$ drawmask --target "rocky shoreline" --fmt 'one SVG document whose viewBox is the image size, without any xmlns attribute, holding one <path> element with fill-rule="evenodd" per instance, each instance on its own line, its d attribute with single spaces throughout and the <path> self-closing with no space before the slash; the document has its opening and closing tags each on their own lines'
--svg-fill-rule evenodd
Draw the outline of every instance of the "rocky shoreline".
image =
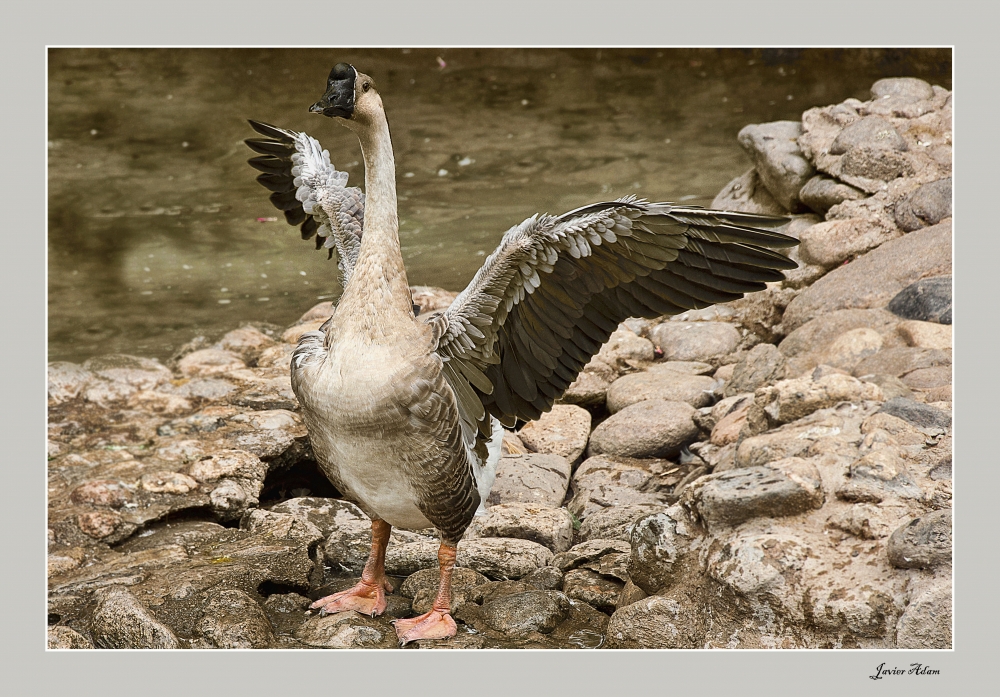
<svg viewBox="0 0 1000 697">
<path fill-rule="evenodd" d="M 475 520 L 459 547 L 452 608 L 460 633 L 447 641 L 416 641 L 412 648 L 951 648 L 951 631 L 951 371 L 951 93 L 911 77 L 877 81 L 871 99 L 809 109 L 800 121 L 747 126 L 738 136 L 755 166 L 729 184 L 712 204 L 716 208 L 795 215 L 788 231 L 802 243 L 790 253 L 801 265 L 785 280 L 742 300 L 658 321 L 626 320 L 551 412 L 509 434 L 486 516 Z M 438 579 L 433 531 L 393 531 L 386 562 L 394 587 L 386 614 L 375 619 L 348 612 L 322 618 L 306 610 L 311 600 L 354 583 L 368 553 L 369 521 L 317 471 L 289 379 L 289 357 L 298 337 L 322 323 L 332 306 L 323 302 L 290 327 L 242 326 L 214 342 L 198 338 L 166 363 L 124 355 L 49 365 L 49 647 L 61 648 L 394 648 L 391 619 L 427 611 Z M 425 311 L 447 306 L 454 292 L 414 287 L 414 301 Z"/>
</svg>

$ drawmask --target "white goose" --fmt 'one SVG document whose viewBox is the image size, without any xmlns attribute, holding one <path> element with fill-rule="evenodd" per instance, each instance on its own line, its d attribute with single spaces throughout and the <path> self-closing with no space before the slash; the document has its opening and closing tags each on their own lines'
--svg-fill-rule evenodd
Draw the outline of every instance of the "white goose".
<svg viewBox="0 0 1000 697">
<path fill-rule="evenodd" d="M 261 156 L 249 160 L 290 224 L 301 225 L 303 239 L 317 235 L 317 245 L 336 251 L 345 290 L 332 316 L 319 331 L 304 334 L 293 354 L 291 376 L 318 462 L 333 484 L 372 518 L 372 550 L 358 585 L 321 599 L 311 606 L 325 612 L 352 610 L 375 615 L 386 608 L 384 559 L 391 526 L 417 529 L 434 526 L 441 536 L 439 590 L 431 612 L 394 622 L 400 642 L 454 636 L 457 627 L 449 613 L 451 577 L 459 541 L 490 489 L 500 453 L 501 426 L 538 418 L 561 395 L 625 317 L 654 317 L 735 299 L 784 277 L 780 270 L 795 268 L 795 263 L 768 248 L 793 246 L 798 241 L 771 230 L 787 219 L 646 202 L 632 197 L 589 205 L 559 216 L 537 215 L 510 229 L 467 287 L 446 310 L 415 318 L 399 244 L 394 160 L 386 116 L 373 79 L 342 62 L 330 72 L 327 91 L 309 110 L 335 119 L 358 135 L 364 159 L 366 192 L 345 187 L 347 175 L 331 166 L 328 153 L 309 135 L 250 121 L 265 138 L 246 141 Z"/>
</svg>

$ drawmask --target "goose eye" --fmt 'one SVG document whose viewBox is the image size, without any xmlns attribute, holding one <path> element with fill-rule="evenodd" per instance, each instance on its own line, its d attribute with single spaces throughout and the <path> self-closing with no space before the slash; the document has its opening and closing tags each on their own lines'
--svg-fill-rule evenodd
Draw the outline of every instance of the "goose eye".
<svg viewBox="0 0 1000 697">
<path fill-rule="evenodd" d="M 364 92 L 368 92 L 370 88 L 370 83 L 368 82 L 364 82 L 362 86 L 363 93 Z"/>
</svg>

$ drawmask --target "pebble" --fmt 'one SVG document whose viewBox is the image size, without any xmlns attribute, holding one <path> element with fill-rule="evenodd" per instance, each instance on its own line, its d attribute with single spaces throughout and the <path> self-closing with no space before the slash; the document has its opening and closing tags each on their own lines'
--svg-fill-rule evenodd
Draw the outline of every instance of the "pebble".
<svg viewBox="0 0 1000 697">
<path fill-rule="evenodd" d="M 694 408 L 685 402 L 668 401 L 660 399 L 651 399 L 627 406 L 597 426 L 591 434 L 588 450 L 590 456 L 604 454 L 638 458 L 666 457 L 677 453 L 683 445 L 691 441 L 697 436 L 698 430 L 693 420 Z"/>
<path fill-rule="evenodd" d="M 908 149 L 907 143 L 890 122 L 881 116 L 868 115 L 844 127 L 834 140 L 829 150 L 830 154 L 837 155 L 843 155 L 853 148 L 863 145 L 869 145 L 875 147 L 903 151 Z"/>
<path fill-rule="evenodd" d="M 952 513 L 950 509 L 932 512 L 910 521 L 896 529 L 890 537 L 886 549 L 889 562 L 897 568 L 931 568 L 945 564 L 950 564 L 952 559 Z"/>
<path fill-rule="evenodd" d="M 325 616 L 312 616 L 294 632 L 294 637 L 306 645 L 320 648 L 340 649 L 355 648 L 395 648 L 398 643 L 395 633 L 388 623 L 353 612 L 343 612 Z"/>
<path fill-rule="evenodd" d="M 694 531 L 688 523 L 688 516 L 683 514 L 680 509 L 674 507 L 669 510 L 647 515 L 635 521 L 630 538 L 630 552 L 627 564 L 628 579 L 646 594 L 655 594 L 672 583 L 677 574 L 680 558 L 689 551 L 695 539 Z"/>
<path fill-rule="evenodd" d="M 811 209 L 822 215 L 826 215 L 830 208 L 841 203 L 846 200 L 856 200 L 864 197 L 865 193 L 854 187 L 826 176 L 818 175 L 810 179 L 799 192 L 799 197 L 802 202 Z"/>
</svg>

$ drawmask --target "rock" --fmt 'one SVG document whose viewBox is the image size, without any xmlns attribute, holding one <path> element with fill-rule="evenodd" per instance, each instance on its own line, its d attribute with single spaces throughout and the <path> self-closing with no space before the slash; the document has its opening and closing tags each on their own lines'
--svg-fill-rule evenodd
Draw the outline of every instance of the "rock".
<svg viewBox="0 0 1000 697">
<path fill-rule="evenodd" d="M 779 204 L 764 185 L 756 169 L 752 168 L 742 175 L 729 182 L 716 196 L 710 207 L 717 210 L 725 210 L 770 215 L 785 215 L 788 211 Z"/>
<path fill-rule="evenodd" d="M 910 232 L 926 226 L 936 224 L 952 215 L 952 181 L 951 176 L 943 179 L 924 185 L 895 204 L 894 210 L 895 220 L 898 226 L 905 231 Z"/>
<path fill-rule="evenodd" d="M 325 318 L 319 318 L 299 323 L 290 327 L 283 332 L 280 339 L 287 344 L 296 344 L 306 333 L 318 331 L 330 317 Z"/>
<path fill-rule="evenodd" d="M 501 458 L 498 465 L 495 480 L 487 502 L 490 506 L 502 503 L 525 503 L 555 507 L 561 506 L 567 491 L 572 470 L 571 464 L 566 458 L 556 455 L 540 453 L 528 453 L 521 455 L 511 455 Z"/>
<path fill-rule="evenodd" d="M 896 647 L 902 649 L 952 649 L 952 586 L 948 577 L 936 577 L 929 582 L 920 584 L 911 595 L 910 601 L 899 620 L 897 626 Z"/>
<path fill-rule="evenodd" d="M 258 457 L 247 451 L 232 449 L 218 451 L 214 454 L 199 460 L 190 466 L 188 474 L 196 480 L 203 483 L 212 482 L 227 477 L 232 477 L 244 479 L 263 480 L 268 468 Z"/>
<path fill-rule="evenodd" d="M 320 320 L 325 321 L 332 316 L 334 309 L 334 305 L 333 301 L 323 301 L 315 305 L 308 310 L 297 320 L 296 324 L 298 324 Z"/>
<path fill-rule="evenodd" d="M 637 336 L 634 332 L 626 327 L 619 327 L 602 347 L 596 357 L 613 368 L 620 370 L 627 366 L 627 361 L 639 361 L 646 362 L 653 361 L 655 357 L 653 344 L 650 340 Z"/>
<path fill-rule="evenodd" d="M 48 649 L 93 649 L 94 647 L 90 640 L 67 626 L 55 626 L 48 629 L 47 642 Z"/>
<path fill-rule="evenodd" d="M 917 369 L 906 374 L 901 380 L 909 387 L 916 390 L 927 390 L 951 385 L 952 379 L 952 370 L 951 366 L 938 366 L 926 368 Z"/>
<path fill-rule="evenodd" d="M 483 604 L 482 616 L 486 624 L 492 629 L 512 638 L 525 638 L 532 632 L 551 633 L 568 614 L 570 605 L 565 595 L 556 591 L 531 590 L 526 592 L 507 595 Z"/>
<path fill-rule="evenodd" d="M 802 132 L 801 123 L 793 121 L 779 121 L 771 123 L 745 126 L 738 134 L 738 140 L 753 162 L 763 183 L 779 204 L 787 210 L 796 212 L 802 208 L 798 194 L 804 184 L 815 174 L 815 170 L 799 149 L 797 138 Z"/>
<path fill-rule="evenodd" d="M 420 314 L 426 314 L 434 311 L 447 309 L 452 303 L 459 293 L 450 291 L 441 288 L 428 286 L 409 286 L 412 302 L 420 308 Z"/>
<path fill-rule="evenodd" d="M 408 577 L 400 587 L 400 594 L 406 597 L 413 598 L 412 608 L 415 613 L 422 614 L 431 610 L 439 588 L 440 574 L 439 568 L 433 567 L 418 571 Z M 471 597 L 475 588 L 488 582 L 487 578 L 481 574 L 471 569 L 456 567 L 453 571 L 452 582 L 452 596 L 450 610 L 452 614 L 458 613 L 461 607 L 471 601 Z"/>
<path fill-rule="evenodd" d="M 881 99 L 889 97 L 900 97 L 914 101 L 930 99 L 934 97 L 934 90 L 928 83 L 917 78 L 907 77 L 899 78 L 884 78 L 875 82 L 871 89 L 872 99 Z"/>
<path fill-rule="evenodd" d="M 825 221 L 812 226 L 802 233 L 798 250 L 801 260 L 807 264 L 829 268 L 837 266 L 848 260 L 863 254 L 890 240 L 902 236 L 899 231 L 872 225 L 869 221 L 859 218 L 848 218 Z"/>
<path fill-rule="evenodd" d="M 70 499 L 73 503 L 104 507 L 119 508 L 132 501 L 133 497 L 129 489 L 120 480 L 89 480 L 74 488 L 70 495 Z"/>
<path fill-rule="evenodd" d="M 585 451 L 591 428 L 591 413 L 577 405 L 553 405 L 551 411 L 542 415 L 540 419 L 525 424 L 518 432 L 518 436 L 527 448 L 535 452 L 559 455 L 571 463 L 576 462 Z"/>
<path fill-rule="evenodd" d="M 211 378 L 196 378 L 177 382 L 182 382 L 177 386 L 171 385 L 170 392 L 179 396 L 189 398 L 198 398 L 208 400 L 216 400 L 225 397 L 238 389 L 235 385 L 223 379 Z"/>
<path fill-rule="evenodd" d="M 48 364 L 48 399 L 50 404 L 56 405 L 77 397 L 95 377 L 93 373 L 76 364 L 68 362 L 53 362 Z"/>
<path fill-rule="evenodd" d="M 848 331 L 838 337 L 823 350 L 818 358 L 820 364 L 827 365 L 850 372 L 860 361 L 878 352 L 884 346 L 884 340 L 881 334 L 873 329 L 863 327 Z"/>
<path fill-rule="evenodd" d="M 796 515 L 822 506 L 825 499 L 820 476 L 814 464 L 801 458 L 793 457 L 770 462 L 765 466 L 743 468 L 703 477 L 687 488 L 684 497 L 710 529 L 734 526 L 756 517 L 774 517 Z"/>
<path fill-rule="evenodd" d="M 257 359 L 257 366 L 264 368 L 275 368 L 284 371 L 290 371 L 291 358 L 295 347 L 285 343 L 281 343 L 263 349 Z"/>
<path fill-rule="evenodd" d="M 562 403 L 576 405 L 583 407 L 596 407 L 604 404 L 607 390 L 610 385 L 608 380 L 594 373 L 584 370 L 568 388 L 558 400 Z"/>
<path fill-rule="evenodd" d="M 692 615 L 698 616 L 692 602 L 685 605 L 673 598 L 650 596 L 632 604 L 618 609 L 612 616 L 607 628 L 608 648 L 660 648 L 702 648 L 703 630 L 699 632 L 696 621 L 692 623 Z"/>
<path fill-rule="evenodd" d="M 789 423 L 821 409 L 834 406 L 841 402 L 859 402 L 865 400 L 884 401 L 884 396 L 877 385 L 863 382 L 845 374 L 830 373 L 815 380 L 810 377 L 806 377 L 780 381 L 772 386 L 762 388 L 755 393 L 754 404 L 766 414 L 769 421 L 778 424 Z"/>
<path fill-rule="evenodd" d="M 793 331 L 812 319 L 837 310 L 857 308 L 861 309 L 882 307 L 915 279 L 942 275 L 951 271 L 951 225 L 946 223 L 941 223 L 890 241 L 847 265 L 837 268 L 800 293 L 787 305 L 782 322 L 787 332 Z M 905 317 L 909 319 L 928 319 L 921 317 Z"/>
<path fill-rule="evenodd" d="M 708 362 L 733 352 L 740 341 L 740 334 L 732 325 L 718 322 L 676 322 L 672 321 L 658 324 L 650 330 L 650 340 L 662 349 L 665 359 L 669 361 L 701 361 Z"/>
<path fill-rule="evenodd" d="M 274 345 L 275 341 L 255 327 L 247 325 L 226 333 L 213 347 L 219 349 L 232 352 L 238 355 L 248 364 L 255 364 L 262 351 Z"/>
<path fill-rule="evenodd" d="M 321 648 L 343 649 L 350 648 L 395 648 L 397 644 L 396 636 L 391 627 L 380 621 L 351 611 L 320 617 L 311 617 L 294 632 L 294 637 L 306 645 Z"/>
<path fill-rule="evenodd" d="M 953 348 L 951 325 L 940 324 L 932 322 L 925 322 L 913 320 L 901 321 L 898 327 L 898 332 L 908 346 L 943 350 Z"/>
<path fill-rule="evenodd" d="M 669 370 L 639 372 L 623 376 L 613 382 L 607 392 L 607 408 L 613 414 L 633 404 L 651 399 L 679 402 L 685 402 L 694 407 L 706 406 L 713 401 L 713 393 L 717 383 L 713 378 L 702 375 L 690 375 Z"/>
<path fill-rule="evenodd" d="M 822 451 L 847 452 L 856 454 L 859 436 L 846 431 L 850 413 L 856 408 L 852 405 L 845 405 L 846 416 L 839 414 L 837 408 L 820 410 L 802 419 L 759 435 L 743 437 L 736 450 L 734 466 L 739 467 L 752 467 L 789 457 L 809 457 Z"/>
<path fill-rule="evenodd" d="M 686 403 L 652 399 L 626 407 L 603 422 L 592 432 L 588 448 L 588 455 L 605 454 L 639 458 L 664 457 L 677 453 L 682 446 L 696 437 L 699 430 L 693 421 L 694 408 Z"/>
<path fill-rule="evenodd" d="M 626 584 L 616 579 L 607 577 L 591 570 L 578 568 L 568 571 L 565 575 L 563 581 L 563 591 L 568 598 L 582 601 L 600 610 L 610 614 L 616 609 L 618 597 Z"/>
<path fill-rule="evenodd" d="M 605 509 L 627 505 L 642 505 L 659 506 L 665 503 L 665 495 L 660 493 L 659 477 L 652 471 L 657 462 L 611 456 L 598 455 L 586 459 L 573 475 L 573 497 L 567 506 L 572 514 L 585 521 L 592 515 Z"/>
<path fill-rule="evenodd" d="M 914 519 L 894 531 L 890 537 L 887 546 L 887 556 L 893 566 L 906 569 L 917 568 L 931 568 L 945 564 L 950 564 L 952 559 L 952 513 L 950 509 L 935 511 Z"/>
<path fill-rule="evenodd" d="M 541 590 L 559 590 L 562 586 L 563 572 L 557 568 L 552 566 L 546 566 L 538 569 L 523 577 L 522 582 Z"/>
<path fill-rule="evenodd" d="M 887 446 L 866 454 L 850 466 L 847 480 L 837 488 L 836 496 L 844 501 L 878 503 L 891 496 L 903 498 L 919 499 L 923 497 L 923 492 L 913 479 L 904 461 L 900 456 L 898 448 Z"/>
<path fill-rule="evenodd" d="M 255 535 L 266 534 L 279 539 L 298 539 L 308 546 L 323 539 L 323 534 L 317 526 L 291 515 L 258 509 L 252 509 L 243 516 L 240 522 L 240 527 Z"/>
<path fill-rule="evenodd" d="M 922 279 L 903 288 L 890 301 L 887 306 L 887 310 L 904 319 L 934 322 L 951 325 L 952 293 L 952 276 L 948 275 Z"/>
<path fill-rule="evenodd" d="M 235 589 L 223 589 L 212 594 L 203 610 L 203 616 L 197 626 L 198 634 L 207 639 L 217 648 L 266 648 L 275 642 L 274 632 L 268 619 L 262 608 L 245 592 Z"/>
<path fill-rule="evenodd" d="M 114 511 L 99 510 L 82 513 L 77 516 L 77 525 L 83 533 L 94 539 L 105 539 L 110 537 L 123 526 L 123 522 L 120 514 Z M 134 530 L 134 526 L 129 531 Z"/>
<path fill-rule="evenodd" d="M 861 379 L 866 382 L 870 382 L 879 386 L 882 390 L 884 397 L 888 401 L 898 397 L 904 397 L 908 399 L 912 399 L 913 393 L 899 378 L 889 375 L 880 374 L 878 375 L 864 375 Z"/>
<path fill-rule="evenodd" d="M 599 539 L 613 539 L 627 542 L 631 540 L 632 532 L 635 522 L 642 517 L 665 510 L 665 504 L 640 503 L 617 505 L 600 510 L 588 515 L 580 526 L 579 537 L 585 541 Z"/>
<path fill-rule="evenodd" d="M 627 564 L 627 569 L 630 580 L 645 593 L 655 594 L 672 583 L 678 573 L 678 563 L 683 555 L 688 552 L 695 538 L 694 531 L 688 524 L 688 516 L 677 506 L 669 510 L 645 516 L 635 522 L 630 539 L 631 549 Z"/>
<path fill-rule="evenodd" d="M 712 444 L 721 447 L 737 442 L 747 419 L 750 409 L 753 405 L 753 395 L 745 395 L 741 398 L 738 398 L 727 413 L 720 418 L 711 430 L 710 440 Z"/>
<path fill-rule="evenodd" d="M 173 649 L 181 647 L 178 640 L 170 628 L 159 622 L 141 602 L 124 586 L 112 586 L 99 593 L 91 624 L 91 632 L 96 646 L 100 648 L 151 649 Z"/>
<path fill-rule="evenodd" d="M 525 540 L 502 538 L 483 538 L 462 541 L 458 548 L 457 565 L 474 569 L 490 578 L 499 579 L 519 579 L 541 567 L 548 565 L 553 556 L 551 551 L 537 543 Z M 429 540 L 388 546 L 386 557 L 386 569 L 389 574 L 406 576 L 424 568 L 437 567 L 438 541 Z"/>
<path fill-rule="evenodd" d="M 784 356 L 789 359 L 785 375 L 800 375 L 804 372 L 813 368 L 824 360 L 827 347 L 840 336 L 849 331 L 860 328 L 869 328 L 879 333 L 883 340 L 883 347 L 898 346 L 903 344 L 897 333 L 899 318 L 884 309 L 874 309 L 858 310 L 851 309 L 835 311 L 809 321 L 788 334 L 780 343 L 778 347 Z"/>
<path fill-rule="evenodd" d="M 210 348 L 195 351 L 183 357 L 178 364 L 179 371 L 187 376 L 209 376 L 222 374 L 246 368 L 246 363 L 235 353 L 219 349 Z"/>
<path fill-rule="evenodd" d="M 899 177 L 912 176 L 916 173 L 911 161 L 905 154 L 866 144 L 853 148 L 844 155 L 841 161 L 841 176 L 851 184 L 862 186 L 856 179 L 874 180 L 888 182 Z"/>
<path fill-rule="evenodd" d="M 556 567 L 565 572 L 578 568 L 587 568 L 608 575 L 627 578 L 627 573 L 623 567 L 618 568 L 619 562 L 626 562 L 630 551 L 629 543 L 621 540 L 593 539 L 575 545 L 570 549 L 553 557 L 551 565 Z"/>
<path fill-rule="evenodd" d="M 485 516 L 475 518 L 466 533 L 465 539 L 488 537 L 525 539 L 544 545 L 555 553 L 567 550 L 572 545 L 573 533 L 573 518 L 567 509 L 523 503 L 509 503 L 492 506 Z"/>
<path fill-rule="evenodd" d="M 890 375 L 903 378 L 914 371 L 926 368 L 943 367 L 951 367 L 951 352 L 939 350 L 908 347 L 895 347 L 884 349 L 860 361 L 854 368 L 852 372 L 857 376 L 868 375 Z"/>
<path fill-rule="evenodd" d="M 831 527 L 841 530 L 862 539 L 872 540 L 886 537 L 892 532 L 886 511 L 876 505 L 869 503 L 858 503 L 840 510 L 829 517 L 827 523 Z"/>
<path fill-rule="evenodd" d="M 291 515 L 302 522 L 315 526 L 325 538 L 345 526 L 360 522 L 364 524 L 370 533 L 370 520 L 355 504 L 337 499 L 314 497 L 300 497 L 286 500 L 271 507 L 271 512 Z"/>
<path fill-rule="evenodd" d="M 904 151 L 908 149 L 907 143 L 889 121 L 879 116 L 868 115 L 848 125 L 838 134 L 829 150 L 830 154 L 841 155 L 858 146 L 865 145 L 893 150 Z"/>
<path fill-rule="evenodd" d="M 821 215 L 825 215 L 832 207 L 841 203 L 846 200 L 856 200 L 864 197 L 865 193 L 849 185 L 822 175 L 818 175 L 810 179 L 799 192 L 799 198 L 804 204 Z"/>
<path fill-rule="evenodd" d="M 951 427 L 951 417 L 940 409 L 901 397 L 897 397 L 885 402 L 879 410 L 879 412 L 892 415 L 920 427 L 934 427 L 946 429 Z"/>
<path fill-rule="evenodd" d="M 752 392 L 765 385 L 773 383 L 784 378 L 786 361 L 784 355 L 772 344 L 762 343 L 754 347 L 739 361 L 734 365 L 732 379 L 728 381 L 724 393 L 726 397 Z"/>
<path fill-rule="evenodd" d="M 322 534 L 329 530 L 327 538 L 323 546 L 323 557 L 325 562 L 338 571 L 345 573 L 360 574 L 364 567 L 371 549 L 371 520 L 355 506 L 346 502 L 337 502 L 344 504 L 333 513 L 333 523 L 326 526 L 317 524 Z M 392 528 L 388 549 L 400 548 L 413 544 L 425 552 L 426 559 L 420 557 L 407 568 L 414 570 L 428 566 L 433 562 L 436 569 L 437 545 L 432 537 L 410 531 Z"/>
<path fill-rule="evenodd" d="M 154 359 L 118 354 L 94 357 L 83 362 L 83 368 L 101 378 L 117 383 L 125 384 L 139 389 L 150 390 L 171 379 L 172 375 L 170 370 Z"/>
</svg>

